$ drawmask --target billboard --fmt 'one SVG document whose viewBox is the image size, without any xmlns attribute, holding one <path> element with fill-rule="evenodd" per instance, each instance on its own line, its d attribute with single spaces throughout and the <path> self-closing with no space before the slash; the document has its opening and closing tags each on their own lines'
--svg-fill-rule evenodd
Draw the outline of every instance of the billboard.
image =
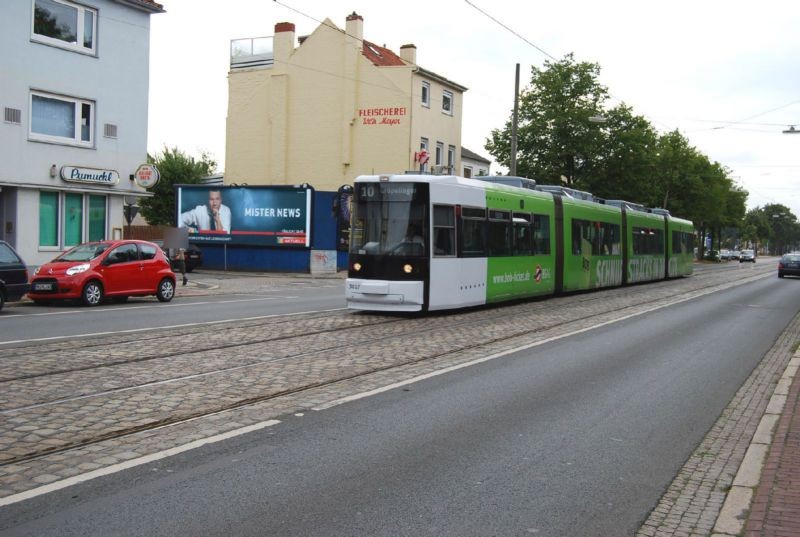
<svg viewBox="0 0 800 537">
<path fill-rule="evenodd" d="M 178 185 L 176 189 L 176 227 L 188 228 L 188 237 L 190 243 L 272 246 L 283 247 L 311 247 L 311 205 L 314 190 L 310 187 L 292 186 L 274 186 L 254 187 L 234 186 Z"/>
</svg>

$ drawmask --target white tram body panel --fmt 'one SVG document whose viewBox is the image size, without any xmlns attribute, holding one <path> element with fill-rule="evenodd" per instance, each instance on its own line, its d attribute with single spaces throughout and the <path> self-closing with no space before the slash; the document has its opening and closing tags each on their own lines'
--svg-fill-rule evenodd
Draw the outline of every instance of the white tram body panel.
<svg viewBox="0 0 800 537">
<path fill-rule="evenodd" d="M 486 304 L 487 258 L 434 258 L 431 263 L 430 274 L 429 309 L 433 310 L 481 305 Z"/>
<path fill-rule="evenodd" d="M 486 303 L 487 258 L 465 258 L 432 256 L 430 267 L 429 309 L 433 310 L 482 305 Z M 431 206 L 438 204 L 467 206 L 479 208 L 486 208 L 486 191 L 484 182 L 455 177 L 446 177 L 430 183 Z M 457 244 L 460 238 L 456 237 Z"/>
<path fill-rule="evenodd" d="M 408 312 L 421 311 L 424 303 L 424 281 L 416 281 L 365 280 L 349 277 L 346 281 L 346 299 L 348 308 L 357 310 L 362 309 L 376 311 L 404 311 Z"/>
</svg>

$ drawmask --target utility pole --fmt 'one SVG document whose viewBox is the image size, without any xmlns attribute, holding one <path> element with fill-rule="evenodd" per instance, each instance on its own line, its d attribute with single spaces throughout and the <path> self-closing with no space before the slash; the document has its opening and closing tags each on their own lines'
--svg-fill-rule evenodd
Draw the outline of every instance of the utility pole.
<svg viewBox="0 0 800 537">
<path fill-rule="evenodd" d="M 517 176 L 516 166 L 517 154 L 517 129 L 518 121 L 519 89 L 520 68 L 520 64 L 517 62 L 515 72 L 515 84 L 514 99 L 512 123 L 510 158 L 509 174 L 512 176 Z"/>
</svg>

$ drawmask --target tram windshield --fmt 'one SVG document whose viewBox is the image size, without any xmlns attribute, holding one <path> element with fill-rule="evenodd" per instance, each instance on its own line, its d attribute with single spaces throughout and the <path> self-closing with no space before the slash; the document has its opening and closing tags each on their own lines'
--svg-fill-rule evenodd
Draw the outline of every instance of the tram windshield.
<svg viewBox="0 0 800 537">
<path fill-rule="evenodd" d="M 353 202 L 350 253 L 370 255 L 393 255 L 418 257 L 427 255 L 426 239 L 429 235 L 426 217 L 426 209 L 428 204 L 427 183 L 356 183 Z"/>
</svg>

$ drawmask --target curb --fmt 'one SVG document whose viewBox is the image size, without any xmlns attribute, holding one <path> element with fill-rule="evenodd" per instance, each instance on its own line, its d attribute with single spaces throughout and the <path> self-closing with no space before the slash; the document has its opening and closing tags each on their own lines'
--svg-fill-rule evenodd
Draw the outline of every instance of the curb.
<svg viewBox="0 0 800 537">
<path fill-rule="evenodd" d="M 789 389 L 800 366 L 800 351 L 797 351 L 789 362 L 775 389 L 743 460 L 738 470 L 716 522 L 711 537 L 736 537 L 742 534 L 747 521 L 755 490 L 759 484 L 763 466 L 771 445 L 775 428 L 780 418 L 787 400 Z"/>
</svg>

